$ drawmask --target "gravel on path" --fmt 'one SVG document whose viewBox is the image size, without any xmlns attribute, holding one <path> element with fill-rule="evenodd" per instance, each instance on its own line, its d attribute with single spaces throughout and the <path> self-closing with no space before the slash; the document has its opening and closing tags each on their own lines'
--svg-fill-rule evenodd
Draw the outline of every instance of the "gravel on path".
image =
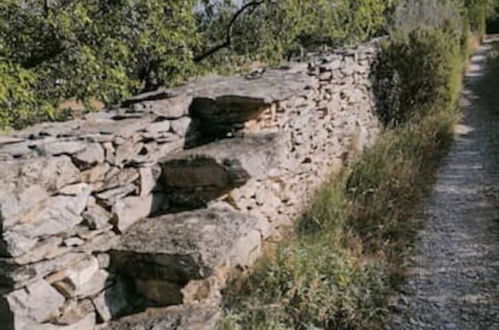
<svg viewBox="0 0 499 330">
<path fill-rule="evenodd" d="M 437 182 L 425 204 L 423 215 L 425 222 L 423 230 L 419 233 L 410 262 L 406 281 L 402 286 L 397 304 L 393 306 L 394 314 L 386 329 L 396 330 L 422 329 L 447 330 L 485 330 L 490 329 L 499 330 L 499 108 L 482 96 L 487 60 L 487 54 L 499 41 L 497 37 L 490 37 L 486 43 L 480 47 L 472 58 L 470 67 L 465 78 L 465 87 L 462 98 L 463 118 L 457 127 L 455 141 L 437 175 Z M 499 75 L 495 83 L 484 87 L 489 90 L 488 95 L 499 101 Z"/>
</svg>

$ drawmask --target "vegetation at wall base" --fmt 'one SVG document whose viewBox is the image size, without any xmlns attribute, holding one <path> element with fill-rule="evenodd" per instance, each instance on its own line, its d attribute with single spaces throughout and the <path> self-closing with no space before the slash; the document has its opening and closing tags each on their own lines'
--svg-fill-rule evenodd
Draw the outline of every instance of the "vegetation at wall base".
<svg viewBox="0 0 499 330">
<path fill-rule="evenodd" d="M 389 79 L 395 80 L 399 92 L 385 107 L 381 116 L 387 126 L 375 144 L 339 175 L 333 176 L 318 192 L 309 208 L 300 220 L 292 238 L 280 244 L 267 260 L 261 262 L 251 277 L 242 285 L 228 289 L 225 296 L 224 313 L 220 326 L 221 330 L 246 329 L 382 329 L 388 311 L 388 297 L 403 277 L 403 261 L 418 229 L 418 205 L 429 187 L 439 161 L 452 141 L 454 123 L 458 120 L 457 102 L 461 88 L 462 70 L 468 55 L 468 30 L 464 24 L 448 30 L 448 25 L 438 25 L 409 30 L 404 33 L 393 33 L 381 56 L 392 73 Z M 417 75 L 410 69 L 418 66 Z"/>
</svg>

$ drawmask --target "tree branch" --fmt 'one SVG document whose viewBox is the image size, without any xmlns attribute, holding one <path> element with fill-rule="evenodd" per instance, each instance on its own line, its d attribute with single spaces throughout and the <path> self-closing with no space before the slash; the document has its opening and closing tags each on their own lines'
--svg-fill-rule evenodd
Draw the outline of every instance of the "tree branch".
<svg viewBox="0 0 499 330">
<path fill-rule="evenodd" d="M 268 1 L 269 0 L 257 0 L 259 1 L 254 1 L 247 3 L 240 8 L 234 15 L 226 28 L 226 32 L 225 41 L 220 44 L 213 47 L 204 53 L 195 57 L 193 62 L 197 63 L 214 54 L 222 49 L 231 47 L 233 27 L 239 18 L 241 16 L 249 9 L 253 9 L 259 6 Z"/>
</svg>

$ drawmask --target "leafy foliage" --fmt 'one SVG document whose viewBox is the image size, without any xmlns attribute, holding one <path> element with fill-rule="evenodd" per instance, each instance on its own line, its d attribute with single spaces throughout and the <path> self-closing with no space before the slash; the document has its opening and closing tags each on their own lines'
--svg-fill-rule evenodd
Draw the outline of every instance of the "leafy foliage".
<svg viewBox="0 0 499 330">
<path fill-rule="evenodd" d="M 159 0 L 153 1 L 125 0 L 108 1 L 98 0 L 61 0 L 49 8 L 33 5 L 27 6 L 16 0 L 5 0 L 0 3 L 0 58 L 27 72 L 31 78 L 29 84 L 21 84 L 20 88 L 27 89 L 27 99 L 21 103 L 32 106 L 16 108 L 13 102 L 9 109 L 1 108 L 4 124 L 10 124 L 17 120 L 16 112 L 39 112 L 38 103 L 47 102 L 56 105 L 61 100 L 71 98 L 85 100 L 96 98 L 107 103 L 117 102 L 124 97 L 143 88 L 151 88 L 158 85 L 178 83 L 193 74 L 192 47 L 198 42 L 195 15 L 193 11 L 194 0 L 185 0 L 172 2 Z M 0 84 L 6 84 L 4 79 Z"/>
<path fill-rule="evenodd" d="M 95 98 L 105 103 L 115 103 L 130 94 L 164 85 L 179 84 L 195 74 L 210 70 L 222 71 L 238 67 L 256 60 L 275 64 L 303 49 L 323 44 L 336 45 L 347 42 L 362 40 L 379 32 L 383 28 L 385 10 L 390 2 L 382 0 L 314 0 L 247 0 L 243 4 L 254 2 L 261 3 L 244 12 L 231 24 L 239 8 L 233 1 L 193 0 L 166 1 L 162 0 L 75 0 L 37 1 L 3 0 L 0 4 L 0 57 L 3 67 L 15 67 L 26 72 L 31 78 L 29 84 L 22 84 L 18 87 L 27 90 L 26 99 L 21 102 L 10 102 L 9 108 L 1 107 L 3 125 L 21 125 L 19 118 L 34 113 L 40 114 L 46 111 L 40 104 L 51 104 L 51 111 L 45 119 L 51 118 L 60 101 L 72 98 L 85 101 Z M 196 66 L 194 59 L 226 38 L 230 24 L 231 44 Z"/>
</svg>

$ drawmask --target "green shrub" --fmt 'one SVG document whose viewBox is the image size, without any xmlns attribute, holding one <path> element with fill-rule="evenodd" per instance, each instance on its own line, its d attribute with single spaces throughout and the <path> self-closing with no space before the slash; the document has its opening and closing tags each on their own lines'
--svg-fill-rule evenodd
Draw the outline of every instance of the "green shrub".
<svg viewBox="0 0 499 330">
<path fill-rule="evenodd" d="M 446 6 L 442 17 L 430 24 L 393 31 L 382 52 L 381 63 L 385 75 L 377 76 L 392 82 L 382 86 L 391 86 L 396 94 L 383 110 L 382 117 L 389 126 L 378 139 L 373 147 L 360 156 L 350 169 L 331 179 L 319 190 L 308 210 L 299 221 L 293 239 L 278 246 L 274 260 L 268 261 L 256 269 L 254 276 L 245 283 L 240 291 L 234 290 L 227 292 L 221 329 L 382 329 L 390 287 L 397 285 L 403 273 L 402 265 L 404 253 L 410 245 L 417 229 L 417 206 L 425 191 L 427 180 L 431 181 L 439 157 L 452 140 L 452 129 L 457 117 L 456 102 L 460 89 L 461 74 L 466 52 L 467 36 L 465 24 L 445 24 L 449 14 L 456 14 Z"/>
<path fill-rule="evenodd" d="M 118 0 L 114 1 L 92 0 L 81 1 L 59 0 L 48 9 L 34 5 L 27 6 L 16 0 L 5 0 L 0 3 L 0 58 L 28 72 L 31 79 L 28 87 L 25 83 L 18 88 L 28 88 L 26 103 L 33 103 L 31 96 L 35 97 L 35 103 L 47 102 L 55 104 L 64 99 L 75 98 L 82 100 L 96 98 L 106 103 L 118 102 L 131 93 L 161 85 L 181 82 L 193 74 L 192 47 L 198 42 L 195 15 L 192 9 L 196 0 L 166 1 Z M 13 124 L 17 117 L 14 112 L 26 112 L 26 107 L 16 108 L 17 101 L 8 109 L 2 107 L 1 111 L 11 115 L 2 115 L 5 124 Z"/>
<path fill-rule="evenodd" d="M 460 64 L 463 60 L 462 35 L 457 33 L 450 33 L 444 30 L 423 28 L 411 31 L 407 34 L 399 34 L 393 35 L 389 43 L 384 46 L 381 61 L 390 68 L 389 74 L 393 75 L 397 89 L 398 94 L 394 103 L 385 105 L 380 111 L 381 118 L 387 124 L 396 125 L 405 122 L 409 119 L 424 116 L 433 106 L 447 108 L 456 102 L 456 91 L 460 77 L 459 76 L 461 68 Z M 379 91 L 384 94 L 391 91 Z M 385 95 L 381 94 L 380 99 Z"/>
</svg>

